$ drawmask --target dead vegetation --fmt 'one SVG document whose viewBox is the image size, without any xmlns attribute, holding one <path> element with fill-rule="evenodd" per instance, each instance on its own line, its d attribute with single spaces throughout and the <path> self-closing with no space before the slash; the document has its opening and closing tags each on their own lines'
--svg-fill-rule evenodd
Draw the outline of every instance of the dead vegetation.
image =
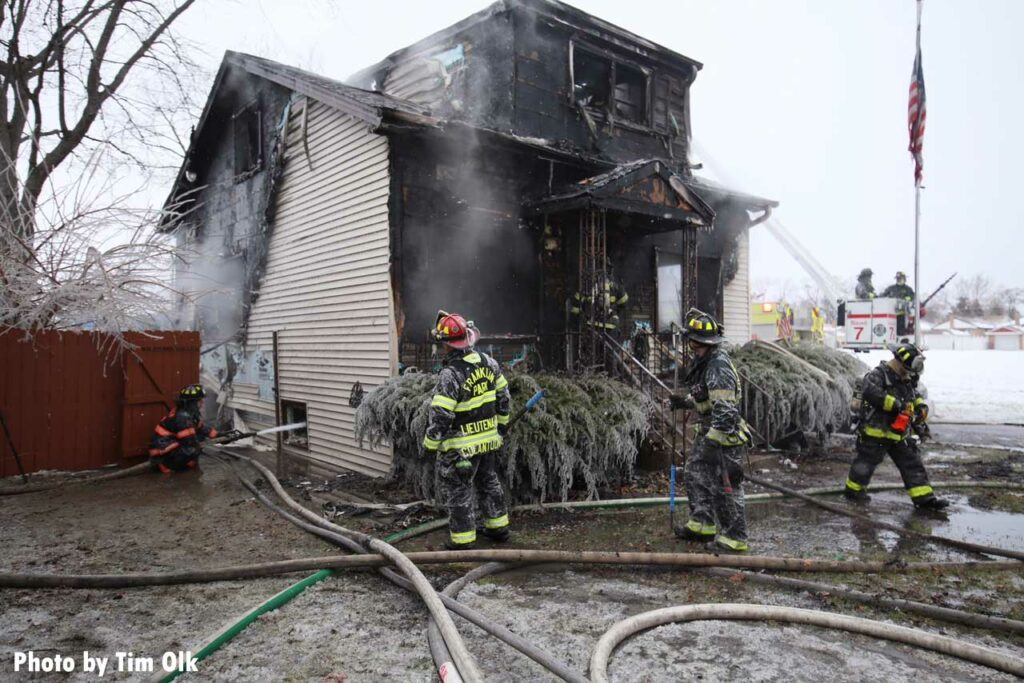
<svg viewBox="0 0 1024 683">
<path fill-rule="evenodd" d="M 745 417 L 764 440 L 773 443 L 797 431 L 810 435 L 825 435 L 840 430 L 849 424 L 849 405 L 855 385 L 869 369 L 862 362 L 843 352 L 812 344 L 797 344 L 787 349 L 796 357 L 751 343 L 733 351 L 732 357 L 745 385 L 744 398 Z M 828 374 L 829 380 L 808 367 L 801 360 Z"/>
<path fill-rule="evenodd" d="M 632 475 L 640 443 L 646 435 L 653 406 L 649 398 L 620 382 L 601 376 L 572 377 L 549 374 L 509 374 L 514 414 L 539 388 L 547 389 L 547 395 L 535 411 L 526 415 L 509 433 L 505 450 L 504 477 L 513 498 L 520 501 L 567 500 L 572 489 L 583 489 L 587 498 L 596 498 L 598 489 L 627 481 Z M 391 379 L 366 395 L 356 414 L 356 437 L 374 445 L 387 441 L 395 448 L 391 475 L 421 497 L 432 497 L 436 487 L 432 460 L 423 457 L 421 442 L 427 425 L 428 409 L 436 377 L 414 373 Z"/>
</svg>

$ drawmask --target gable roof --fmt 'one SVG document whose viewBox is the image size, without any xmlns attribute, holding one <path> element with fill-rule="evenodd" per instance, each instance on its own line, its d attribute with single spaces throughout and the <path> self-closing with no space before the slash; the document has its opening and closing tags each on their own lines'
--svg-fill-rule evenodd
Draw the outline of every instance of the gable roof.
<svg viewBox="0 0 1024 683">
<path fill-rule="evenodd" d="M 382 93 L 365 90 L 347 85 L 339 81 L 270 60 L 243 53 L 226 51 L 203 110 L 195 127 L 190 143 L 164 206 L 172 206 L 183 185 L 190 158 L 224 85 L 228 72 L 233 69 L 268 81 L 321 102 L 364 121 L 375 128 L 381 124 L 387 111 L 408 115 L 412 119 L 431 120 L 427 109 L 417 104 Z M 171 229 L 175 216 L 167 215 L 161 221 L 159 230 L 164 231 Z"/>
<path fill-rule="evenodd" d="M 230 65 L 327 104 L 343 112 L 364 120 L 375 127 L 382 121 L 383 112 L 388 110 L 421 116 L 429 116 L 429 110 L 418 104 L 382 93 L 357 88 L 336 80 L 270 60 L 242 53 L 227 51 L 221 69 Z"/>
<path fill-rule="evenodd" d="M 703 198 L 689 187 L 684 179 L 673 172 L 665 162 L 659 160 L 643 159 L 617 166 L 608 171 L 585 179 L 570 186 L 565 190 L 527 203 L 537 214 L 591 207 L 604 208 L 648 215 L 657 218 L 680 220 L 699 226 L 711 226 L 716 213 Z"/>
</svg>

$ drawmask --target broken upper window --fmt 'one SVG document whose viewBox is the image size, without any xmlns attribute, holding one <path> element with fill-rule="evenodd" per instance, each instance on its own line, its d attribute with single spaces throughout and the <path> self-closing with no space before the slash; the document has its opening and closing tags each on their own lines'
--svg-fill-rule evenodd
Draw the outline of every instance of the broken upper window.
<svg viewBox="0 0 1024 683">
<path fill-rule="evenodd" d="M 575 102 L 585 107 L 591 112 L 602 116 L 610 113 L 617 120 L 624 120 L 647 126 L 648 75 L 641 69 L 573 45 L 572 53 L 573 97 Z"/>
<path fill-rule="evenodd" d="M 602 112 L 606 111 L 609 99 L 611 71 L 612 64 L 610 60 L 576 49 L 574 53 L 573 73 L 574 77 L 573 90 L 575 102 Z"/>
<path fill-rule="evenodd" d="M 233 118 L 234 170 L 236 176 L 247 176 L 259 170 L 262 164 L 262 137 L 261 112 L 254 102 L 235 114 Z"/>
<path fill-rule="evenodd" d="M 617 63 L 614 67 L 615 88 L 614 93 L 614 112 L 617 119 L 625 119 L 637 123 L 646 124 L 646 90 L 647 76 L 639 69 Z"/>
</svg>

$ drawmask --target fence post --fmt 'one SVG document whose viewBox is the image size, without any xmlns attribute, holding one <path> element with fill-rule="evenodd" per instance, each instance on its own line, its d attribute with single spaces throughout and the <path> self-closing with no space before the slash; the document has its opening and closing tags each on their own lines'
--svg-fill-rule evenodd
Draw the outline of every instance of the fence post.
<svg viewBox="0 0 1024 683">
<path fill-rule="evenodd" d="M 278 331 L 272 331 L 272 350 L 274 369 L 273 388 L 275 408 L 275 426 L 279 426 L 282 424 L 280 390 L 279 392 L 279 354 Z M 279 431 L 276 435 L 276 476 L 280 478 L 285 477 L 284 457 L 283 448 L 283 433 Z"/>
</svg>

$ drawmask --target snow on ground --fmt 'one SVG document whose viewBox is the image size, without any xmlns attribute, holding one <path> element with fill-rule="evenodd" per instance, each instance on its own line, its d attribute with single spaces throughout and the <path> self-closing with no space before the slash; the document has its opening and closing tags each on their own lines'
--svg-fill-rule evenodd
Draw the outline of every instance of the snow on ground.
<svg viewBox="0 0 1024 683">
<path fill-rule="evenodd" d="M 1024 352 L 983 350 L 976 351 L 932 350 L 925 352 L 926 364 L 922 380 L 928 391 L 928 402 L 935 420 L 999 423 L 1024 423 Z M 888 350 L 853 354 L 871 367 L 893 356 Z"/>
</svg>

